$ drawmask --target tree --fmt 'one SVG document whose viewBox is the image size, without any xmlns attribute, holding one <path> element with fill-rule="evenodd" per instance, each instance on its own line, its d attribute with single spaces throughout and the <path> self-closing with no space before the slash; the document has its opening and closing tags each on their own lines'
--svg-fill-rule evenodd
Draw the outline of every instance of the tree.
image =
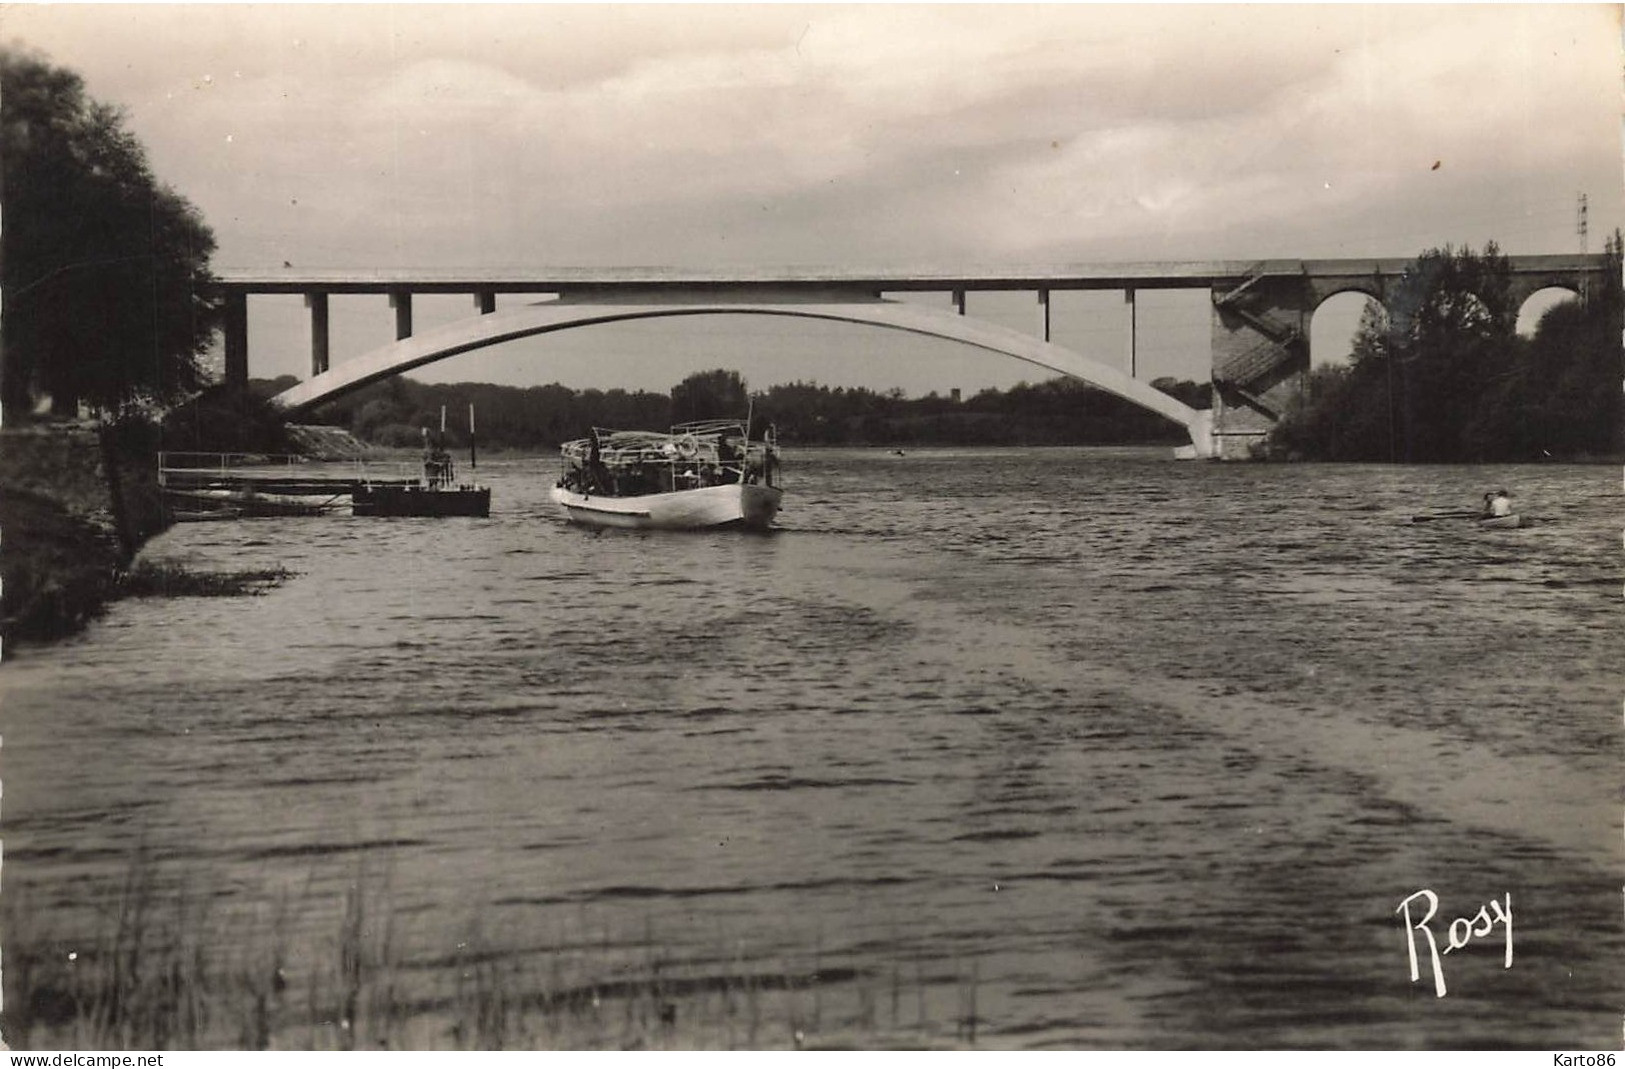
<svg viewBox="0 0 1625 1069">
<path fill-rule="evenodd" d="M 1513 365 L 1494 382 L 1478 418 L 1482 425 L 1496 427 L 1508 459 L 1536 459 L 1566 455 L 1599 456 L 1617 454 L 1622 450 L 1620 392 L 1622 315 L 1625 293 L 1618 284 L 1625 244 L 1618 230 L 1607 240 L 1605 277 L 1608 281 L 1573 300 L 1554 305 L 1544 313 L 1531 340 L 1521 347 Z"/>
<path fill-rule="evenodd" d="M 678 423 L 704 419 L 714 419 L 745 416 L 749 405 L 749 397 L 745 383 L 739 372 L 717 369 L 689 375 L 671 390 L 672 420 Z"/>
<path fill-rule="evenodd" d="M 1393 363 L 1401 458 L 1429 461 L 1481 460 L 1482 443 L 1473 441 L 1466 434 L 1485 384 L 1506 371 L 1516 348 L 1515 325 L 1517 310 L 1511 299 L 1509 266 L 1493 241 L 1480 254 L 1447 248 L 1424 252 L 1403 274 L 1389 303 L 1388 357 Z"/>
<path fill-rule="evenodd" d="M 58 411 L 71 410 L 81 398 L 112 414 L 135 402 L 172 403 L 196 393 L 207 381 L 200 362 L 214 331 L 218 306 L 203 291 L 216 241 L 194 206 L 154 178 L 141 147 L 117 109 L 88 98 L 81 77 L 33 55 L 0 48 L 0 178 L 6 222 L 0 238 L 0 284 L 5 294 L 0 396 L 8 412 L 26 411 L 37 393 L 49 393 Z"/>
<path fill-rule="evenodd" d="M 1491 385 L 1503 379 L 1516 364 L 1521 344 L 1514 333 L 1517 308 L 1511 298 L 1509 264 L 1492 241 L 1481 254 L 1465 248 L 1428 250 L 1409 265 L 1388 296 L 1386 316 L 1368 306 L 1355 339 L 1350 367 L 1314 376 L 1304 404 L 1288 414 L 1272 436 L 1272 443 L 1288 452 L 1320 459 L 1424 462 L 1485 460 L 1503 447 L 1495 434 L 1502 420 L 1487 418 L 1485 404 Z"/>
</svg>

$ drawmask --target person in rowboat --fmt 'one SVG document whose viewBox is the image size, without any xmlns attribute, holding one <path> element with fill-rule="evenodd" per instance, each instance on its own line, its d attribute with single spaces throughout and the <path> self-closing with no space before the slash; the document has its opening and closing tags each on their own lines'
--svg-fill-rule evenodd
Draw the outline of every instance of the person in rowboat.
<svg viewBox="0 0 1625 1069">
<path fill-rule="evenodd" d="M 1494 518 L 1512 515 L 1512 503 L 1508 493 L 1504 488 L 1493 493 L 1486 493 L 1483 518 Z"/>
</svg>

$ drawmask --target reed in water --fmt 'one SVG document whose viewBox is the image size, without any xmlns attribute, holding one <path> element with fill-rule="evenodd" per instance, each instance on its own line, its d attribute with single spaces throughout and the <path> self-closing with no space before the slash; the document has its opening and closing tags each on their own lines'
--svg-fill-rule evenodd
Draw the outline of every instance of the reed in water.
<svg viewBox="0 0 1625 1069">
<path fill-rule="evenodd" d="M 952 1047 L 975 1043 L 976 967 L 957 962 L 934 974 L 920 961 L 896 964 L 881 976 L 826 963 L 819 948 L 797 960 L 755 958 L 743 943 L 717 933 L 718 945 L 680 959 L 647 924 L 640 938 L 578 932 L 537 945 L 509 932 L 495 938 L 473 919 L 449 951 L 423 951 L 391 906 L 388 879 L 357 868 L 336 903 L 305 891 L 279 895 L 255 911 L 228 911 L 209 903 L 219 900 L 137 848 L 111 901 L 86 931 L 43 931 L 26 895 L 7 893 L 0 916 L 6 958 L 0 1032 L 12 1049 L 519 1049 L 523 1048 L 688 1049 L 835 1047 Z M 311 941 L 295 935 L 310 913 L 327 908 L 331 935 Z M 945 1021 L 929 1020 L 926 1007 L 946 992 L 956 997 L 958 1012 Z"/>
</svg>

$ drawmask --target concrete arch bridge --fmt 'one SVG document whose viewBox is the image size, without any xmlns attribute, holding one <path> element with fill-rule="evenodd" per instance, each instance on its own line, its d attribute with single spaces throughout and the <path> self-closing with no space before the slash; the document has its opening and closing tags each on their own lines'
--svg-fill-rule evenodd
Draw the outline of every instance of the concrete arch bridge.
<svg viewBox="0 0 1625 1069">
<path fill-rule="evenodd" d="M 240 386 L 249 378 L 248 297 L 263 294 L 301 294 L 310 312 L 312 377 L 272 399 L 289 414 L 297 414 L 373 382 L 449 357 L 521 338 L 606 323 L 666 317 L 727 314 L 801 317 L 871 325 L 960 342 L 1082 380 L 1178 423 L 1190 436 L 1189 456 L 1243 457 L 1301 390 L 1309 366 L 1308 325 L 1316 307 L 1334 295 L 1352 290 L 1383 302 L 1409 261 L 1396 259 L 1128 264 L 961 273 L 824 271 L 729 273 L 646 269 L 545 271 L 529 274 L 394 272 L 221 272 L 214 285 L 225 305 L 226 382 Z M 1209 289 L 1213 308 L 1209 358 L 1215 390 L 1213 410 L 1194 410 L 1137 377 L 1134 301 L 1138 289 Z M 1054 343 L 1050 335 L 1050 296 L 1057 290 L 1118 290 L 1124 293 L 1130 322 L 1128 372 Z M 328 305 L 334 294 L 387 294 L 395 314 L 396 341 L 336 364 L 329 359 Z M 1558 286 L 1580 293 L 1607 282 L 1605 256 L 1510 256 L 1514 310 L 1537 291 Z M 964 315 L 969 291 L 1023 291 L 1035 294 L 1033 330 L 1028 333 Z M 412 329 L 412 299 L 415 294 L 472 294 L 471 316 L 420 334 Z M 912 292 L 951 292 L 953 310 L 930 307 L 888 296 Z M 528 295 L 532 301 L 497 309 L 497 295 Z"/>
</svg>

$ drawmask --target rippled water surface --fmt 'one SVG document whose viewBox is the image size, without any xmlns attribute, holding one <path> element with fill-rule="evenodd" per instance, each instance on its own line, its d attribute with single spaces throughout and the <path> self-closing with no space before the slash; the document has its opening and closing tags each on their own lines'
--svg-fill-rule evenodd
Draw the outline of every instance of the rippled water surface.
<svg viewBox="0 0 1625 1069">
<path fill-rule="evenodd" d="M 294 577 L 263 597 L 123 601 L 81 638 L 49 649 L 10 651 L 0 677 L 5 891 L 58 933 L 94 923 L 139 843 L 195 890 L 231 906 L 310 899 L 290 939 L 319 941 L 337 907 L 317 892 L 367 877 L 383 888 L 416 983 L 430 987 L 434 960 L 475 930 L 517 962 L 598 945 L 611 972 L 658 952 L 667 974 L 696 983 L 731 970 L 807 977 L 796 1024 L 814 1041 L 1050 1046 L 1614 1047 L 1625 988 L 1619 913 L 1620 587 L 1616 470 L 1590 467 L 1418 468 L 1179 464 L 1159 450 L 852 451 L 793 453 L 781 529 L 767 535 L 596 533 L 565 525 L 544 501 L 551 460 L 488 460 L 494 515 L 483 520 L 289 519 L 180 526 L 145 552 L 202 569 L 286 567 Z M 1422 887 L 1440 896 L 1439 926 L 1510 894 L 1516 959 L 1504 969 L 1501 931 L 1443 958 L 1449 995 L 1410 980 L 1399 902 Z M 1408 523 L 1413 512 L 1464 506 L 1506 484 L 1532 525 L 1490 532 L 1464 522 Z M 765 1028 L 737 1043 L 783 1046 L 791 1036 Z"/>
</svg>

